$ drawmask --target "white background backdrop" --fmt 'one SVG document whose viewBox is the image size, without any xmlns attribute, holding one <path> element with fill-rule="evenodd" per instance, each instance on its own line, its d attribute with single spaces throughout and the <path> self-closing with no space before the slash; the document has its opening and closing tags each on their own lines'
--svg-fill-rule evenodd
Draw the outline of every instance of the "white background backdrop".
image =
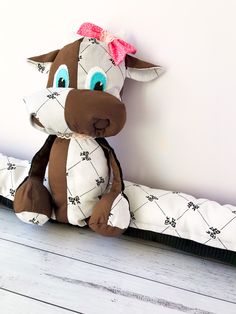
<svg viewBox="0 0 236 314">
<path fill-rule="evenodd" d="M 178 190 L 223 202 L 236 204 L 236 42 L 236 2 L 232 0 L 136 0 L 91 0 L 87 1 L 63 0 L 52 1 L 9 0 L 0 2 L 0 29 L 1 61 L 0 82 L 1 90 L 0 119 L 0 152 L 22 158 L 31 158 L 44 142 L 47 136 L 31 127 L 22 100 L 24 96 L 45 87 L 47 78 L 32 69 L 25 61 L 26 57 L 44 53 L 61 47 L 77 38 L 76 32 L 82 22 L 89 21 L 108 29 L 112 32 L 126 31 L 125 39 L 136 46 L 138 50 L 137 56 L 151 62 L 163 65 L 168 70 L 159 80 L 146 84 L 127 81 L 124 93 L 128 116 L 126 127 L 119 135 L 110 140 L 115 149 L 123 167 L 125 177 L 135 182 L 161 188 Z"/>
</svg>

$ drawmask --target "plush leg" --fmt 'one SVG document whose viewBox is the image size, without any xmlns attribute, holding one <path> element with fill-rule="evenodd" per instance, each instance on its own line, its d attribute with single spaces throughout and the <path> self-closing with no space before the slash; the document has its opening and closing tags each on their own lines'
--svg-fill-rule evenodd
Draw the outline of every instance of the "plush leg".
<svg viewBox="0 0 236 314">
<path fill-rule="evenodd" d="M 130 223 L 130 212 L 128 199 L 124 193 L 124 187 L 122 171 L 118 160 L 116 156 L 114 151 L 107 141 L 103 138 L 96 139 L 98 143 L 104 150 L 105 155 L 107 158 L 108 164 L 111 170 L 113 175 L 112 182 L 110 190 L 107 194 L 104 194 L 94 207 L 92 214 L 89 220 L 89 225 L 91 229 L 100 234 L 107 236 L 117 236 L 123 233 L 128 227 Z"/>
<path fill-rule="evenodd" d="M 14 202 L 14 209 L 16 214 L 18 218 L 27 223 L 39 225 L 43 225 L 45 223 L 49 220 L 52 214 L 52 202 L 50 194 L 46 188 L 38 178 L 30 177 L 25 180 L 20 186 L 17 190 Z"/>
<path fill-rule="evenodd" d="M 22 160 L 0 154 L 0 195 L 9 200 L 14 202 L 15 211 L 18 217 L 25 222 L 41 225 L 47 221 L 51 216 L 52 209 L 51 202 L 51 198 L 49 193 L 47 189 L 43 185 L 40 180 L 29 178 L 25 180 L 27 176 L 30 169 L 30 162 L 26 160 Z M 20 188 L 17 187 L 21 184 Z M 21 183 L 24 181 L 23 185 Z"/>
<path fill-rule="evenodd" d="M 128 227 L 130 223 L 130 215 L 129 204 L 126 198 L 123 193 L 117 194 L 111 192 L 103 196 L 94 207 L 93 212 L 89 220 L 89 225 L 91 229 L 100 234 L 107 236 L 117 236 L 123 233 Z"/>
<path fill-rule="evenodd" d="M 31 162 L 31 166 L 29 171 L 29 175 L 19 187 L 16 192 L 14 202 L 14 208 L 15 212 L 20 219 L 25 222 L 38 225 L 42 225 L 50 219 L 52 214 L 52 201 L 50 193 L 47 189 L 43 184 L 46 170 L 52 145 L 53 145 L 56 136 L 50 135 L 43 146 L 36 154 Z"/>
</svg>

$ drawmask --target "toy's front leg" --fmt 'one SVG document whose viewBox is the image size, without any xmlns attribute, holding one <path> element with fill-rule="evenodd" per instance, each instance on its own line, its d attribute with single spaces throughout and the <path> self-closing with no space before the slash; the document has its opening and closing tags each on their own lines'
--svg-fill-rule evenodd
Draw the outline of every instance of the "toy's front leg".
<svg viewBox="0 0 236 314">
<path fill-rule="evenodd" d="M 124 185 L 122 176 L 122 172 L 118 161 L 112 148 L 107 145 L 109 144 L 105 141 L 106 144 L 105 148 L 109 149 L 109 162 L 111 167 L 113 171 L 113 180 L 110 192 L 102 196 L 102 198 L 98 201 L 93 210 L 93 212 L 89 220 L 89 225 L 91 229 L 100 234 L 107 236 L 117 236 L 123 233 L 128 227 L 130 223 L 130 214 L 129 203 L 127 198 L 123 192 L 124 190 Z"/>
<path fill-rule="evenodd" d="M 47 222 L 50 218 L 52 214 L 52 205 L 51 198 L 50 194 L 46 188 L 43 184 L 42 181 L 35 177 L 28 177 L 19 187 L 16 192 L 14 203 L 14 210 L 18 218 L 24 222 L 33 224 L 42 225 Z"/>
<path fill-rule="evenodd" d="M 130 215 L 129 204 L 125 196 L 121 193 L 119 194 L 111 192 L 103 196 L 101 200 L 97 203 L 93 210 L 92 214 L 89 221 L 89 225 L 91 229 L 100 234 L 107 236 L 117 236 L 122 234 L 126 230 L 130 223 Z"/>
<path fill-rule="evenodd" d="M 14 208 L 15 212 L 19 219 L 25 222 L 38 225 L 42 225 L 50 219 L 52 214 L 52 203 L 51 196 L 47 189 L 43 184 L 44 177 L 49 158 L 51 148 L 55 139 L 55 136 L 49 136 L 47 140 L 44 145 L 38 153 L 34 156 L 29 173 L 29 175 L 17 189 L 14 201 Z"/>
</svg>

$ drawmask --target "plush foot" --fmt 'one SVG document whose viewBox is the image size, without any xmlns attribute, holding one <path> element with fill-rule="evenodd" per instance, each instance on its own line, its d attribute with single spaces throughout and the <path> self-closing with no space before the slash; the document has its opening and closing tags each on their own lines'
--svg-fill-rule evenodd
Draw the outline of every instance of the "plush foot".
<svg viewBox="0 0 236 314">
<path fill-rule="evenodd" d="M 43 225 L 45 223 L 50 219 L 52 212 L 52 203 L 50 194 L 41 182 L 41 181 L 36 178 L 30 178 L 25 179 L 27 180 L 17 189 L 14 202 L 14 210 L 18 218 L 27 223 L 39 225 Z"/>
<path fill-rule="evenodd" d="M 24 211 L 20 213 L 16 213 L 17 217 L 24 222 L 27 223 L 33 224 L 41 226 L 46 223 L 49 219 L 50 218 L 43 214 L 40 214 L 36 213 L 32 212 Z"/>
<path fill-rule="evenodd" d="M 128 227 L 130 223 L 130 215 L 129 204 L 127 200 L 124 195 L 120 194 L 117 196 L 112 193 L 108 193 L 102 197 L 100 201 L 94 206 L 93 212 L 89 220 L 89 225 L 91 229 L 100 234 L 107 236 L 117 236 L 122 234 Z"/>
</svg>

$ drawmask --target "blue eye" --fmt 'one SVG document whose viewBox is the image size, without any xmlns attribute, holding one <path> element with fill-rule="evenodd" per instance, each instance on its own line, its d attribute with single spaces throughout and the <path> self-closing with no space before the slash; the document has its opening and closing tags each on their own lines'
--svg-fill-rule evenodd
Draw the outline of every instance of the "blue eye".
<svg viewBox="0 0 236 314">
<path fill-rule="evenodd" d="M 107 77 L 105 73 L 102 69 L 98 67 L 95 67 L 89 71 L 86 81 L 86 87 L 91 90 L 105 91 L 106 89 L 107 81 Z"/>
<path fill-rule="evenodd" d="M 97 90 L 104 91 L 106 88 L 106 77 L 103 73 L 99 72 L 95 72 L 92 76 L 90 82 L 90 89 L 93 90 Z"/>
<path fill-rule="evenodd" d="M 68 88 L 69 86 L 69 74 L 67 66 L 63 64 L 63 65 L 60 66 L 56 72 L 54 78 L 54 87 L 59 87 L 63 88 L 64 87 Z"/>
</svg>

